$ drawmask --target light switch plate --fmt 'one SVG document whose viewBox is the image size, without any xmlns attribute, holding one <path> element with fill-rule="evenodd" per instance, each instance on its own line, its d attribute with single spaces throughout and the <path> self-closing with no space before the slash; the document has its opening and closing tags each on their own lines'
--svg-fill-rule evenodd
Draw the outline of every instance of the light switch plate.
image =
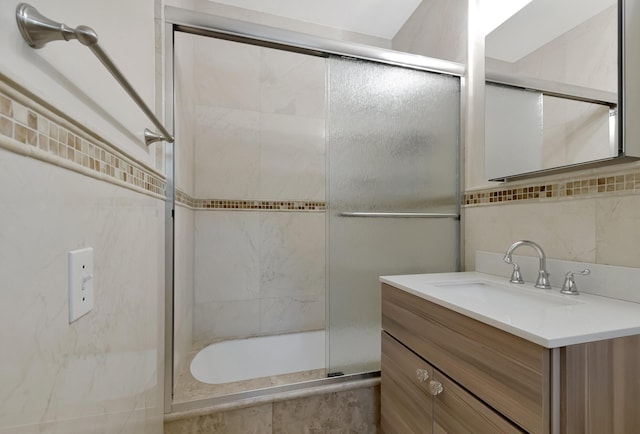
<svg viewBox="0 0 640 434">
<path fill-rule="evenodd" d="M 86 248 L 77 250 L 70 251 L 68 255 L 68 279 L 69 301 L 69 323 L 71 323 L 89 312 L 94 307 L 94 295 L 93 288 L 94 284 L 93 265 L 93 248 Z"/>
</svg>

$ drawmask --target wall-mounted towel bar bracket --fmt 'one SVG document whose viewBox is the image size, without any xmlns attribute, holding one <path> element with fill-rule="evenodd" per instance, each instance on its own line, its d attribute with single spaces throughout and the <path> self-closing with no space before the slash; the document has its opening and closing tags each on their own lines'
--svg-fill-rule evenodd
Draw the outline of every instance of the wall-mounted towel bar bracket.
<svg viewBox="0 0 640 434">
<path fill-rule="evenodd" d="M 75 39 L 89 48 L 160 131 L 162 135 L 145 128 L 144 137 L 147 146 L 155 142 L 164 140 L 170 143 L 174 141 L 173 137 L 160 122 L 102 48 L 98 45 L 98 37 L 95 31 L 89 27 L 83 25 L 73 28 L 61 23 L 56 22 L 42 15 L 32 6 L 22 2 L 16 9 L 16 18 L 18 27 L 22 36 L 29 46 L 36 49 L 44 47 L 47 43 L 58 40 L 63 40 L 67 41 Z"/>
</svg>

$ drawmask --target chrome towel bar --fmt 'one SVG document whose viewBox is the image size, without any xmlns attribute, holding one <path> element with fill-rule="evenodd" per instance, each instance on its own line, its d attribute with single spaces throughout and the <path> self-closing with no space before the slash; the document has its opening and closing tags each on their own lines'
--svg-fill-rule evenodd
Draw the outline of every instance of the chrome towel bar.
<svg viewBox="0 0 640 434">
<path fill-rule="evenodd" d="M 64 24 L 56 22 L 42 15 L 31 5 L 21 2 L 16 8 L 16 18 L 18 27 L 22 36 L 29 46 L 36 49 L 44 47 L 47 43 L 58 40 L 63 40 L 67 41 L 75 39 L 90 49 L 159 130 L 162 135 L 145 128 L 144 137 L 147 147 L 152 143 L 164 140 L 172 144 L 174 139 L 131 85 L 103 49 L 99 46 L 96 32 L 88 26 L 81 25 L 74 29 Z"/>
<path fill-rule="evenodd" d="M 357 217 L 380 218 L 446 218 L 459 219 L 459 215 L 454 213 L 431 213 L 409 212 L 341 212 L 338 216 L 345 217 Z"/>
</svg>

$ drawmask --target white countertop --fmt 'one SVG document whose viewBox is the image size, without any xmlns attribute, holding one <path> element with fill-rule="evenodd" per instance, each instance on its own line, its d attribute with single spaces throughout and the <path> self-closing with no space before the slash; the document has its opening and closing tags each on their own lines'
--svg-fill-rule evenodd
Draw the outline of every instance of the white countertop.
<svg viewBox="0 0 640 434">
<path fill-rule="evenodd" d="M 547 348 L 553 348 L 613 338 L 640 334 L 640 304 L 582 293 L 578 295 L 565 295 L 560 293 L 558 288 L 547 290 L 535 288 L 533 284 L 513 284 L 503 277 L 475 272 L 459 272 L 412 275 L 382 276 L 380 281 L 437 304 Z"/>
</svg>

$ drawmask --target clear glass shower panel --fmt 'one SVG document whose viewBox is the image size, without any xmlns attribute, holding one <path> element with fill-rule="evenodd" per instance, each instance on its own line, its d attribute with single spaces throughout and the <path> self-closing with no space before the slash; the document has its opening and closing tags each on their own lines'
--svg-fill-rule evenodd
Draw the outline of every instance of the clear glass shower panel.
<svg viewBox="0 0 640 434">
<path fill-rule="evenodd" d="M 329 372 L 348 374 L 378 370 L 380 366 L 380 284 L 377 277 L 384 275 L 455 271 L 458 257 L 459 221 L 455 218 L 406 218 L 384 217 L 384 213 L 441 213 L 458 214 L 458 169 L 460 84 L 458 78 L 432 73 L 344 58 L 331 58 L 328 63 L 329 75 L 327 138 L 328 147 L 329 303 Z M 377 217 L 348 216 L 360 212 L 376 213 Z"/>
</svg>

